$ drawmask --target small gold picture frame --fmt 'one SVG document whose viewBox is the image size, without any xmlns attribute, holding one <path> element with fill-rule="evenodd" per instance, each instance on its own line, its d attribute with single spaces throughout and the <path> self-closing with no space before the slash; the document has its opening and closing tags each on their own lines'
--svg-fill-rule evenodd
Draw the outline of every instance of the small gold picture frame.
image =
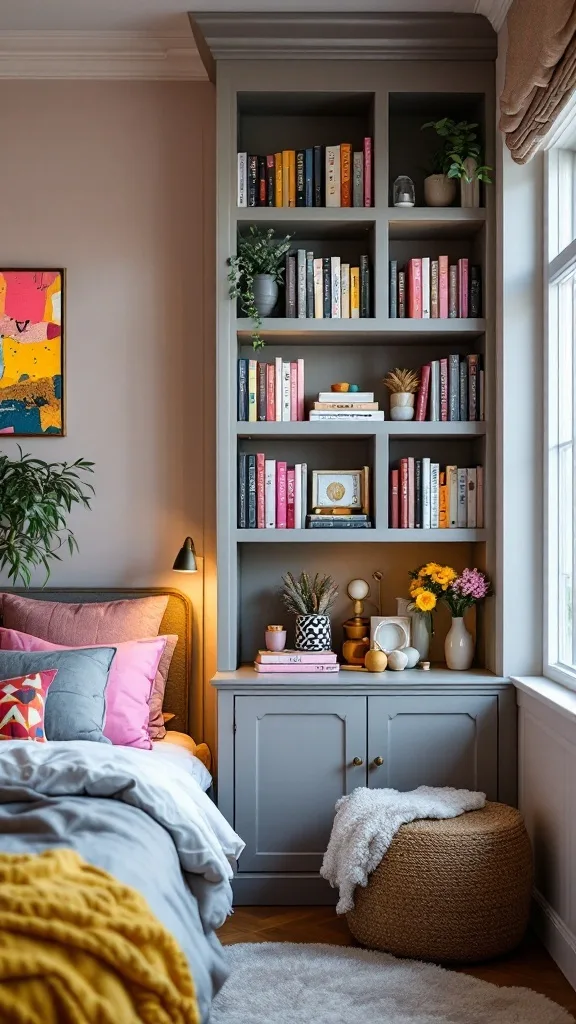
<svg viewBox="0 0 576 1024">
<path fill-rule="evenodd" d="M 315 470 L 312 474 L 312 506 L 319 509 L 328 508 L 332 509 L 345 508 L 356 511 L 365 511 L 364 495 L 365 483 L 365 473 L 363 468 L 358 470 Z"/>
</svg>

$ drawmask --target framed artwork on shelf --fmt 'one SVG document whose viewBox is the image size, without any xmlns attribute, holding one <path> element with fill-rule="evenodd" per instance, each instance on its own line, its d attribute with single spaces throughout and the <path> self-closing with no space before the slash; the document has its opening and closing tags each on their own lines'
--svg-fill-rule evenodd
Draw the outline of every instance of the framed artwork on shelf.
<svg viewBox="0 0 576 1024">
<path fill-rule="evenodd" d="M 64 436 L 64 293 L 65 275 L 62 269 L 0 269 L 0 434 L 19 436 Z"/>
<path fill-rule="evenodd" d="M 401 650 L 410 645 L 411 627 L 411 619 L 407 616 L 372 616 L 370 620 L 370 644 L 373 649 L 376 645 L 387 654 L 395 650 Z"/>
<path fill-rule="evenodd" d="M 312 508 L 320 510 L 343 510 L 368 512 L 367 504 L 368 484 L 368 467 L 356 470 L 314 470 L 312 474 Z"/>
</svg>

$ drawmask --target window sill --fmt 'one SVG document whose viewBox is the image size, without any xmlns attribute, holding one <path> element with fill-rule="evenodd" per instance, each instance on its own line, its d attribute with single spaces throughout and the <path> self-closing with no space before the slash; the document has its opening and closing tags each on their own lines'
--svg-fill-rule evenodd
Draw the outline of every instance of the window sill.
<svg viewBox="0 0 576 1024">
<path fill-rule="evenodd" d="M 571 721 L 576 723 L 576 692 L 543 676 L 534 677 L 510 677 L 516 688 L 542 703 Z"/>
</svg>

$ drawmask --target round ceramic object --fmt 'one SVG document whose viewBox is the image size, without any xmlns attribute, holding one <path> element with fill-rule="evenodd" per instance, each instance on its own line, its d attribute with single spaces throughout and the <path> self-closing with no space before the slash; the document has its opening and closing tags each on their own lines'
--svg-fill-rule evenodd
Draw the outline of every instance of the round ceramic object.
<svg viewBox="0 0 576 1024">
<path fill-rule="evenodd" d="M 350 384 L 348 390 L 351 393 L 355 393 L 359 392 L 360 389 L 358 384 Z"/>
<path fill-rule="evenodd" d="M 388 653 L 408 646 L 408 639 L 405 630 L 399 623 L 389 622 L 378 624 L 375 629 L 374 640 L 382 650 Z"/>
<path fill-rule="evenodd" d="M 338 383 L 331 384 L 331 391 L 338 393 L 344 393 L 348 392 L 350 387 L 349 383 L 343 382 Z"/>
<path fill-rule="evenodd" d="M 364 661 L 365 668 L 370 672 L 382 672 L 386 670 L 389 659 L 384 651 L 372 649 L 367 652 Z"/>
<path fill-rule="evenodd" d="M 407 406 L 398 406 L 396 407 L 391 407 L 390 414 L 391 421 L 411 421 L 414 417 L 414 408 Z"/>
<path fill-rule="evenodd" d="M 416 648 L 412 647 L 405 647 L 402 653 L 404 653 L 408 659 L 406 667 L 410 669 L 415 667 L 420 659 L 420 653 Z"/>
<path fill-rule="evenodd" d="M 424 193 L 426 205 L 430 207 L 446 207 L 452 204 L 456 195 L 456 181 L 443 174 L 433 174 L 424 179 Z"/>
<path fill-rule="evenodd" d="M 388 658 L 388 668 L 394 671 L 402 671 L 407 667 L 408 659 L 404 650 L 394 650 L 389 653 Z"/>
<path fill-rule="evenodd" d="M 415 397 L 413 393 L 401 393 L 397 392 L 390 395 L 390 416 L 393 421 L 405 421 L 412 420 L 414 416 Z"/>
</svg>

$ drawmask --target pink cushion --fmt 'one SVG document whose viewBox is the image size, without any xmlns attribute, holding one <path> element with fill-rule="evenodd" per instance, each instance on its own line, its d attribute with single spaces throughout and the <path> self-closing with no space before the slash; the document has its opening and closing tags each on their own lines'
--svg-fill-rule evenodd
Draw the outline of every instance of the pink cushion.
<svg viewBox="0 0 576 1024">
<path fill-rule="evenodd" d="M 152 747 L 149 725 L 149 702 L 158 666 L 166 645 L 165 636 L 135 641 L 127 641 L 115 644 L 116 652 L 111 667 L 105 695 L 106 713 L 103 733 L 113 744 L 148 749 Z M 0 627 L 0 650 L 43 651 L 71 649 L 69 645 L 56 644 L 20 631 Z M 106 645 L 82 644 L 83 647 Z"/>
<path fill-rule="evenodd" d="M 116 645 L 126 641 L 140 640 L 157 636 L 168 602 L 166 595 L 106 602 L 68 603 L 37 600 L 3 592 L 0 596 L 3 626 L 58 644 L 75 647 Z M 178 637 L 170 635 L 167 639 L 155 679 L 150 705 L 149 727 L 151 739 L 160 739 L 166 734 L 162 715 L 162 704 L 170 665 Z"/>
</svg>

